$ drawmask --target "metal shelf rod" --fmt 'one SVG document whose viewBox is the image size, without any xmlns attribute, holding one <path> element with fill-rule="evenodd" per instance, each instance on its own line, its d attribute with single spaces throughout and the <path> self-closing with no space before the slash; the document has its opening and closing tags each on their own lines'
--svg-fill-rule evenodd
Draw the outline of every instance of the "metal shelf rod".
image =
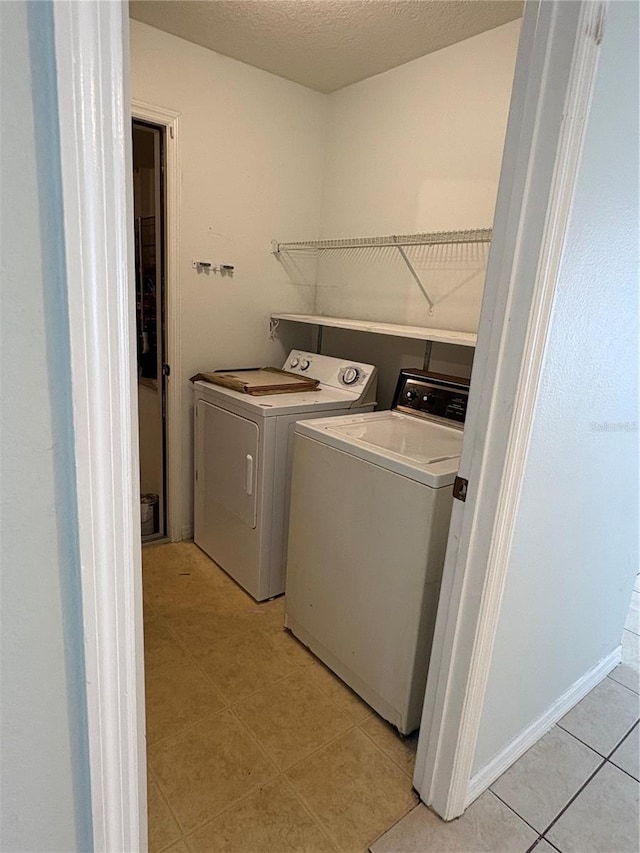
<svg viewBox="0 0 640 853">
<path fill-rule="evenodd" d="M 397 249 L 427 302 L 431 313 L 433 312 L 434 304 L 425 286 L 406 253 L 404 248 L 401 244 L 396 244 Z"/>
<path fill-rule="evenodd" d="M 438 232 L 404 235 L 394 235 L 383 237 L 366 237 L 342 239 L 284 242 L 272 241 L 272 250 L 274 254 L 287 251 L 306 250 L 331 250 L 350 249 L 418 246 L 423 245 L 436 245 L 486 243 L 491 241 L 492 232 L 491 228 Z"/>
</svg>

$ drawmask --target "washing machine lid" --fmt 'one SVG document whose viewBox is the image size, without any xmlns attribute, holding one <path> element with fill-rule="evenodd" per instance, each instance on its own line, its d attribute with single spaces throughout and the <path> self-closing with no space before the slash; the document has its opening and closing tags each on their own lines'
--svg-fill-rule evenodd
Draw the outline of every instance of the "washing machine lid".
<svg viewBox="0 0 640 853">
<path fill-rule="evenodd" d="M 312 438 L 435 488 L 452 485 L 458 468 L 463 436 L 461 429 L 427 421 L 422 418 L 393 411 L 300 421 L 296 426 L 296 432 Z"/>
</svg>

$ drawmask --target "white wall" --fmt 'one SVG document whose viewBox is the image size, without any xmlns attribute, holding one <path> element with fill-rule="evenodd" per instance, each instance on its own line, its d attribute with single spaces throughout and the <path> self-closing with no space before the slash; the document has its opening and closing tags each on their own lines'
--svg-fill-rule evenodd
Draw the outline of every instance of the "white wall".
<svg viewBox="0 0 640 853">
<path fill-rule="evenodd" d="M 131 35 L 133 97 L 181 111 L 183 172 L 181 285 L 184 349 L 183 382 L 198 369 L 279 361 L 290 345 L 309 345 L 310 338 L 303 328 L 280 326 L 280 342 L 270 343 L 265 336 L 266 317 L 272 310 L 309 311 L 466 330 L 476 330 L 484 277 L 486 247 L 412 251 L 419 268 L 438 299 L 465 282 L 429 315 L 418 289 L 395 252 L 322 255 L 320 262 L 296 254 L 277 261 L 268 254 L 269 239 L 289 240 L 490 226 L 492 222 L 520 23 L 513 22 L 327 96 L 316 93 L 132 20 Z M 381 367 L 380 404 L 388 407 L 400 366 L 423 364 L 424 343 L 326 331 L 323 352 L 371 361 Z M 435 347 L 434 368 L 469 376 L 473 351 Z M 199 276 L 189 267 L 196 256 L 237 265 L 234 280 Z M 184 413 L 186 436 L 184 452 L 185 494 L 191 495 L 191 396 L 185 383 Z M 191 505 L 185 506 L 185 526 L 190 525 Z"/>
<path fill-rule="evenodd" d="M 183 368 L 182 373 L 184 434 L 183 461 L 185 503 L 183 525 L 187 533 L 192 524 L 192 400 L 188 377 L 201 370 L 244 365 L 282 364 L 287 350 L 295 345 L 309 346 L 310 334 L 303 326 L 283 331 L 275 342 L 267 338 L 268 317 L 272 311 L 308 311 L 310 307 L 310 289 L 294 285 L 286 271 L 270 252 L 271 239 L 303 239 L 318 236 L 326 96 L 139 23 L 131 20 L 131 49 L 132 97 L 181 113 L 182 200 L 180 214 L 181 242 L 179 276 L 182 311 Z M 190 268 L 192 257 L 235 265 L 234 278 L 199 274 Z"/>
<path fill-rule="evenodd" d="M 492 226 L 521 21 L 515 21 L 329 95 L 329 116 L 325 160 L 321 232 L 323 238 L 382 235 Z M 326 252 L 319 262 L 316 309 L 319 313 L 468 331 L 477 330 L 488 246 L 413 248 L 409 250 L 428 290 L 441 301 L 432 313 L 396 249 Z M 375 361 L 379 347 L 386 355 L 379 400 L 388 406 L 400 366 L 422 366 L 424 344 L 398 339 L 384 343 L 377 338 L 330 333 L 325 336 L 325 353 L 334 354 L 356 348 L 362 357 Z M 450 348 L 434 347 L 434 369 L 454 369 L 457 375 L 470 376 L 472 349 L 455 354 Z"/>
<path fill-rule="evenodd" d="M 0 686 L 0 849 L 6 852 L 91 850 L 91 832 L 81 608 L 74 483 L 70 388 L 70 368 L 64 264 L 51 3 L 0 3 L 2 146 L 0 150 L 2 279 L 0 323 L 1 356 L 0 433 L 1 484 L 0 529 L 2 539 L 0 613 L 2 663 Z"/>
<path fill-rule="evenodd" d="M 365 236 L 492 226 L 520 26 L 520 21 L 515 21 L 331 94 L 325 161 L 321 231 L 322 237 Z M 468 282 L 429 314 L 422 296 L 395 249 L 358 252 L 350 264 L 346 253 L 326 255 L 319 271 L 318 307 L 328 314 L 364 313 L 367 319 L 476 331 L 484 276 L 485 250 L 467 247 L 455 249 L 412 249 L 427 283 L 439 298 L 469 276 Z"/>
<path fill-rule="evenodd" d="M 578 680 L 619 645 L 638 562 L 638 194 L 638 5 L 614 2 L 610 6 L 568 238 L 558 284 L 501 612 L 472 772 L 478 772 L 512 740 L 546 712 Z"/>
</svg>

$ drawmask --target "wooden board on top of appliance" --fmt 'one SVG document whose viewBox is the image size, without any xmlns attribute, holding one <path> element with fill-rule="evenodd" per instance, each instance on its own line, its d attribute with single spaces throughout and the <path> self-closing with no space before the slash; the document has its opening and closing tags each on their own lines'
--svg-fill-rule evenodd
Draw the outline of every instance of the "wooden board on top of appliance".
<svg viewBox="0 0 640 853">
<path fill-rule="evenodd" d="M 231 371 L 218 371 L 211 373 L 198 373 L 190 381 L 202 380 L 243 393 L 254 395 L 303 392 L 317 390 L 320 381 L 309 377 L 305 377 L 275 368 L 261 368 L 239 369 Z"/>
</svg>

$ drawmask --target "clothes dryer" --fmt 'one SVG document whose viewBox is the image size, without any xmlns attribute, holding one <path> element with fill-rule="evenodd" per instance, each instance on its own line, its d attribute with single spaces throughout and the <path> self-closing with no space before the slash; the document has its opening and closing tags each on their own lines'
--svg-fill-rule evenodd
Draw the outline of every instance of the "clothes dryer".
<svg viewBox="0 0 640 853">
<path fill-rule="evenodd" d="M 354 412 L 371 412 L 374 408 L 377 377 L 375 366 L 294 350 L 285 361 L 284 370 L 320 380 L 319 388 L 313 391 L 255 396 L 203 381 L 195 381 L 195 442 L 194 541 L 218 564 L 259 602 L 284 592 L 288 511 L 294 427 L 297 420 Z"/>
</svg>

